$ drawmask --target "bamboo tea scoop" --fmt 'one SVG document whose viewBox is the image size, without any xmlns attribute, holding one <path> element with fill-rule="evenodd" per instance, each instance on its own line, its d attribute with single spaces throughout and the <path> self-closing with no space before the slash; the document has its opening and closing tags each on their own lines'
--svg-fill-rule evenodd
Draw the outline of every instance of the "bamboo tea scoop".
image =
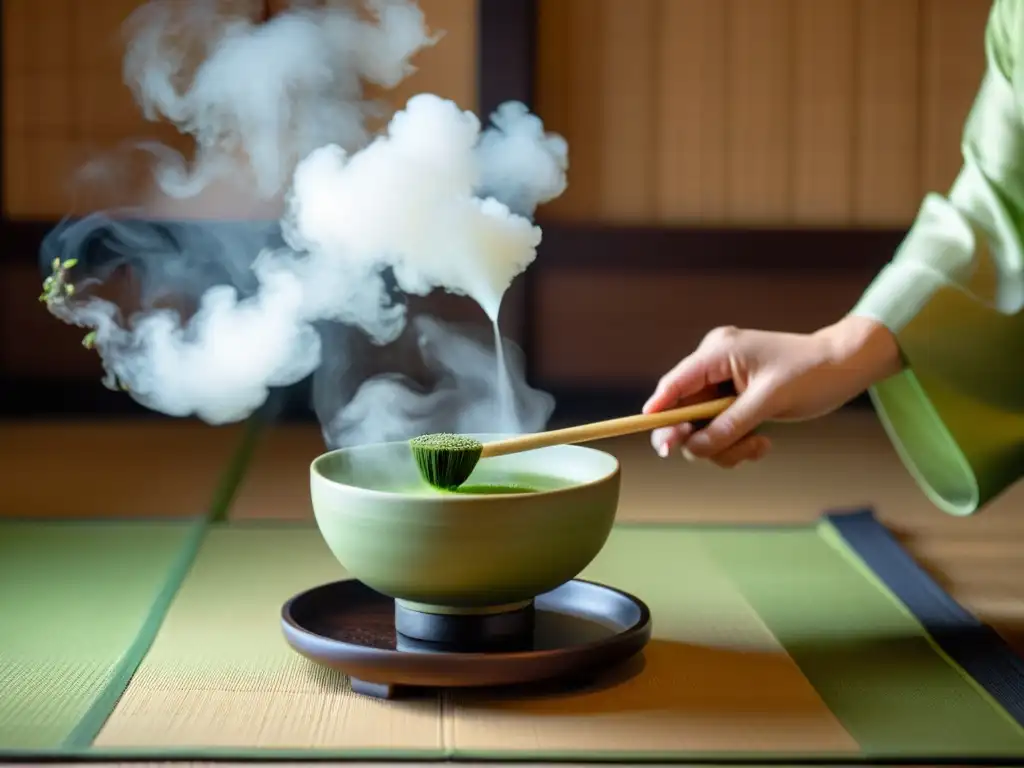
<svg viewBox="0 0 1024 768">
<path fill-rule="evenodd" d="M 735 401 L 734 395 L 652 414 L 640 414 L 549 431 L 521 435 L 485 443 L 466 436 L 446 434 L 425 435 L 410 440 L 410 446 L 420 472 L 426 482 L 438 488 L 452 491 L 466 481 L 481 458 L 493 457 L 558 445 L 579 443 L 632 434 L 684 423 L 711 419 L 720 414 Z"/>
</svg>

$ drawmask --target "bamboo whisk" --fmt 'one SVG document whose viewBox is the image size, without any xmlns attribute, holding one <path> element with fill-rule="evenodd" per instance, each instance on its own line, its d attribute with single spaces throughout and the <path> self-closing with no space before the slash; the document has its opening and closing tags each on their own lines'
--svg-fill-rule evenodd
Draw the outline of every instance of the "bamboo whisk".
<svg viewBox="0 0 1024 768">
<path fill-rule="evenodd" d="M 448 490 L 455 489 L 466 481 L 481 458 L 493 457 L 558 445 L 579 443 L 626 435 L 694 421 L 711 419 L 723 412 L 736 400 L 732 396 L 651 414 L 640 414 L 555 430 L 516 436 L 486 443 L 462 435 L 440 434 L 425 435 L 410 440 L 410 446 L 419 470 L 425 481 L 437 488 Z"/>
</svg>

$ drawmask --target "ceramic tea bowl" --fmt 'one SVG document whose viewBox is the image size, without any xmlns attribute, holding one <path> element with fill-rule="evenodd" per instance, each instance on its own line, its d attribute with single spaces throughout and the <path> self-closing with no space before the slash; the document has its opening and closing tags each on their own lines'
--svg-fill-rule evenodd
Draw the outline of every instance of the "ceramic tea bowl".
<svg viewBox="0 0 1024 768">
<path fill-rule="evenodd" d="M 494 613 L 524 607 L 534 598 L 576 577 L 595 557 L 607 541 L 614 519 L 621 490 L 618 459 L 600 450 L 578 446 L 558 446 L 482 460 L 459 492 L 436 491 L 421 480 L 406 441 L 339 449 L 321 455 L 311 463 L 311 497 L 316 520 L 326 544 L 351 577 L 419 612 L 455 614 Z M 484 442 L 498 435 L 475 435 Z M 530 490 L 510 492 L 510 485 Z"/>
</svg>

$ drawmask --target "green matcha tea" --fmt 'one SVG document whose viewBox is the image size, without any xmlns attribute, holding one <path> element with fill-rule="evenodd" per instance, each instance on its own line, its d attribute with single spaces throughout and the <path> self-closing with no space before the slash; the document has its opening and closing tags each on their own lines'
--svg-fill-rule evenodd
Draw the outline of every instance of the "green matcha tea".
<svg viewBox="0 0 1024 768">
<path fill-rule="evenodd" d="M 496 484 L 467 484 L 449 492 L 460 495 L 493 495 L 527 493 L 537 493 L 538 489 L 511 484 L 504 485 Z"/>
<path fill-rule="evenodd" d="M 573 486 L 573 481 L 548 475 L 532 473 L 496 473 L 496 477 L 485 477 L 477 482 L 468 482 L 453 490 L 445 490 L 434 488 L 425 482 L 400 491 L 420 495 L 425 493 L 431 495 L 500 495 L 534 493 L 556 490 Z"/>
</svg>

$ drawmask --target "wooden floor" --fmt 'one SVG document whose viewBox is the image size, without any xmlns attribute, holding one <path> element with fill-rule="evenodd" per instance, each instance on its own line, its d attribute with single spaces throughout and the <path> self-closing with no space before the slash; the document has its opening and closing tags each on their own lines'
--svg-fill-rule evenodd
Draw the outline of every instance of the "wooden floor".
<svg viewBox="0 0 1024 768">
<path fill-rule="evenodd" d="M 689 464 L 680 457 L 657 459 L 645 437 L 614 440 L 601 446 L 619 457 L 624 475 L 620 519 L 652 521 L 783 522 L 814 520 L 823 510 L 870 505 L 919 560 L 959 602 L 991 625 L 1024 654 L 1024 483 L 972 518 L 954 518 L 935 509 L 911 481 L 870 411 L 849 411 L 810 424 L 777 427 L 775 452 L 760 464 L 729 471 L 702 464 Z M 242 434 L 239 427 L 216 428 L 184 422 L 56 423 L 0 422 L 0 464 L 3 468 L 0 516 L 172 516 L 200 513 L 212 494 Z M 278 426 L 267 431 L 233 505 L 232 517 L 310 518 L 307 465 L 324 447 L 316 427 Z"/>
</svg>

